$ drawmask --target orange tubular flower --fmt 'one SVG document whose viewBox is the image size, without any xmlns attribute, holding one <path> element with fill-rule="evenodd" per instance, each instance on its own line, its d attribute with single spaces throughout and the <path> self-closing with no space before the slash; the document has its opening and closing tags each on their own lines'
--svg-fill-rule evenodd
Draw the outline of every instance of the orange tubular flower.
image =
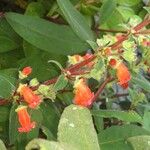
<svg viewBox="0 0 150 150">
<path fill-rule="evenodd" d="M 81 79 L 75 84 L 75 91 L 74 104 L 79 105 L 86 107 L 87 107 L 91 106 L 92 102 L 92 98 L 94 97 L 94 93 L 92 92 L 91 91 L 84 81 L 85 80 Z"/>
<path fill-rule="evenodd" d="M 32 69 L 29 65 L 28 67 L 26 67 L 22 70 L 22 74 L 26 76 L 30 75 L 32 71 Z"/>
<path fill-rule="evenodd" d="M 119 81 L 119 83 L 123 88 L 127 88 L 128 86 L 128 82 L 130 81 L 131 77 L 130 73 L 128 69 L 124 64 L 124 63 L 116 61 L 118 60 L 113 59 L 112 58 L 109 62 L 110 65 L 117 70 L 117 77 Z"/>
<path fill-rule="evenodd" d="M 40 96 L 36 95 L 30 88 L 26 86 L 22 86 L 20 90 L 20 94 L 22 95 L 24 99 L 29 105 L 29 107 L 34 109 L 35 108 L 41 103 L 41 99 Z"/>
<path fill-rule="evenodd" d="M 129 82 L 131 78 L 130 73 L 128 70 L 128 69 L 123 63 L 119 63 L 116 67 L 117 71 L 117 75 L 119 82 L 119 83 L 123 88 L 127 88 L 128 86 L 128 82 Z"/>
<path fill-rule="evenodd" d="M 31 122 L 30 117 L 27 111 L 27 107 L 26 106 L 22 106 L 16 109 L 16 110 L 18 117 L 19 122 L 21 126 L 21 127 L 18 128 L 18 131 L 21 132 L 28 132 L 32 130 L 34 128 L 35 128 L 36 123 L 35 122 Z"/>
</svg>

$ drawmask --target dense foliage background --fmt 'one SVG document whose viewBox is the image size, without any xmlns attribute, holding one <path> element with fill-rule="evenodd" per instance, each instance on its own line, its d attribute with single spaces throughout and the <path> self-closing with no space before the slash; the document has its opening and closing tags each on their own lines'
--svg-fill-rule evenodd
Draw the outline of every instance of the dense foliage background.
<svg viewBox="0 0 150 150">
<path fill-rule="evenodd" d="M 27 149 L 50 150 L 124 150 L 150 150 L 150 66 L 150 31 L 149 27 L 150 21 L 150 0 L 0 0 L 0 140 L 0 149 L 19 150 Z M 17 93 L 19 83 L 26 84 L 43 98 L 43 102 L 35 109 L 28 108 L 28 112 L 32 120 L 36 122 L 36 127 L 27 133 L 22 133 L 18 132 L 19 123 L 16 109 L 21 105 L 28 105 L 22 100 L 22 96 Z M 74 86 L 79 77 L 88 80 L 88 86 L 95 94 L 92 102 L 92 106 L 88 108 L 73 104 L 73 101 L 75 93 Z M 131 77 L 128 88 L 124 89 L 118 82 L 115 69 L 108 64 L 111 59 L 121 60 L 130 71 Z M 22 69 L 27 66 L 31 66 L 33 72 L 26 78 L 20 78 Z M 111 56 L 106 54 L 105 50 L 110 47 L 112 49 L 123 49 L 123 53 L 119 51 L 112 52 Z M 86 53 L 91 54 L 93 58 L 77 60 L 75 55 L 85 56 Z M 92 69 L 87 64 L 90 62 L 95 63 Z"/>
</svg>

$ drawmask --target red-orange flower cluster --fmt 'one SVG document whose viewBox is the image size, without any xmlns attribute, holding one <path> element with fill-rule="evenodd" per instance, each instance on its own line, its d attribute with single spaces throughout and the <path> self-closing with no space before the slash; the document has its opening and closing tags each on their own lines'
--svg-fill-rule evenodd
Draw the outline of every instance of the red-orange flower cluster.
<svg viewBox="0 0 150 150">
<path fill-rule="evenodd" d="M 113 59 L 112 58 L 109 62 L 110 65 L 117 70 L 117 76 L 119 83 L 123 88 L 127 88 L 128 86 L 128 82 L 130 81 L 131 77 L 130 73 L 128 69 L 124 64 L 124 63 L 116 61 L 118 60 Z"/>
<path fill-rule="evenodd" d="M 20 91 L 20 95 L 22 95 L 24 99 L 24 101 L 28 103 L 29 107 L 34 109 L 35 108 L 41 103 L 41 99 L 40 96 L 35 94 L 32 90 L 33 89 L 31 89 L 28 87 L 24 85 L 24 86 L 21 87 Z"/>
<path fill-rule="evenodd" d="M 28 132 L 32 130 L 34 128 L 35 128 L 36 123 L 35 122 L 31 122 L 30 116 L 29 115 L 27 111 L 27 107 L 26 106 L 22 106 L 17 109 L 16 110 L 18 117 L 19 122 L 21 126 L 21 127 L 18 128 L 18 131 L 21 132 Z"/>
<path fill-rule="evenodd" d="M 92 93 L 91 91 L 89 87 L 88 87 L 83 79 L 80 79 L 75 85 L 75 91 L 74 104 L 79 105 L 86 107 L 92 106 L 91 105 L 93 101 L 92 100 L 92 99 L 94 95 L 93 91 Z"/>
<path fill-rule="evenodd" d="M 27 76 L 31 74 L 32 73 L 32 69 L 29 65 L 28 67 L 23 68 L 22 73 L 23 75 Z"/>
</svg>

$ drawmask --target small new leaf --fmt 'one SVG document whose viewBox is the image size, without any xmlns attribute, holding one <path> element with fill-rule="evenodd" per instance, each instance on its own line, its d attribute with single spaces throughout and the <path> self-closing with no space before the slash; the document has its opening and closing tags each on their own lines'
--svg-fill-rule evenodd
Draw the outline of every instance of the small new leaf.
<svg viewBox="0 0 150 150">
<path fill-rule="evenodd" d="M 136 56 L 135 49 L 136 49 L 134 41 L 126 40 L 128 41 L 124 41 L 123 44 L 124 51 L 123 56 L 124 59 L 130 63 L 134 62 L 136 60 Z"/>
<path fill-rule="evenodd" d="M 42 95 L 45 97 L 43 98 L 48 98 L 52 100 L 53 101 L 56 97 L 56 92 L 54 90 L 54 86 L 52 85 L 40 85 L 37 91 L 38 92 Z"/>
<path fill-rule="evenodd" d="M 100 59 L 98 60 L 97 61 L 94 66 L 90 73 L 90 77 L 91 77 L 99 81 L 102 76 L 103 76 L 106 69 L 106 67 L 104 63 L 104 60 Z"/>
</svg>

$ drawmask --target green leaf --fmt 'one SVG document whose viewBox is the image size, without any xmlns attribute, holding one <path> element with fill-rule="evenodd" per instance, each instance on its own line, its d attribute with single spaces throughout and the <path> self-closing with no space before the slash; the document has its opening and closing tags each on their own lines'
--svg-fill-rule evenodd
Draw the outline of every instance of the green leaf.
<svg viewBox="0 0 150 150">
<path fill-rule="evenodd" d="M 106 29 L 108 29 L 109 26 L 109 30 L 110 29 L 115 30 L 124 30 L 124 28 L 120 26 L 120 24 L 125 23 L 129 20 L 129 18 L 135 14 L 135 12 L 129 7 L 120 6 L 116 7 L 111 16 L 111 18 L 110 16 L 106 22 L 107 27 L 108 26 Z M 102 26 L 101 27 L 102 29 Z"/>
<path fill-rule="evenodd" d="M 117 3 L 121 5 L 128 6 L 133 6 L 138 4 L 142 1 L 140 0 L 117 0 Z"/>
<path fill-rule="evenodd" d="M 90 77 L 91 77 L 99 81 L 100 79 L 104 74 L 106 70 L 106 67 L 103 59 L 101 58 L 98 60 L 97 60 L 93 68 L 90 73 Z"/>
<path fill-rule="evenodd" d="M 1 106 L 0 109 L 0 122 L 4 122 L 8 120 L 9 118 L 9 112 L 10 112 L 9 108 L 5 106 Z"/>
<path fill-rule="evenodd" d="M 80 38 L 85 41 L 90 40 L 90 41 L 94 41 L 94 37 L 92 32 L 90 28 L 87 23 L 86 19 L 76 10 L 69 0 L 57 0 L 57 2 L 66 19 L 74 31 L 79 37 Z"/>
<path fill-rule="evenodd" d="M 103 117 L 100 117 L 96 115 L 93 115 L 94 123 L 99 134 L 99 132 L 101 132 L 104 128 L 104 124 Z M 93 107 L 94 112 L 96 109 L 96 111 L 99 110 L 99 104 L 95 103 L 94 102 Z"/>
<path fill-rule="evenodd" d="M 128 141 L 129 142 L 130 142 L 134 150 L 150 150 L 150 136 L 142 135 L 144 136 L 139 136 L 131 137 L 127 139 Z"/>
<path fill-rule="evenodd" d="M 58 140 L 61 142 L 67 143 L 68 144 L 78 149 L 78 150 L 82 150 L 86 148 L 86 150 L 98 150 L 100 149 L 98 143 L 96 131 L 95 131 L 91 115 L 89 110 L 86 108 L 79 106 L 73 105 L 69 105 L 71 106 L 66 107 L 61 117 L 58 129 Z"/>
<path fill-rule="evenodd" d="M 150 7 L 142 7 L 146 10 L 147 10 L 147 11 L 150 15 Z"/>
<path fill-rule="evenodd" d="M 150 135 L 150 132 L 149 132 L 142 128 L 138 126 L 134 125 L 125 125 L 121 126 L 113 126 L 105 130 L 98 134 L 99 142 L 100 146 L 102 150 L 110 150 L 108 149 L 115 150 L 133 150 L 130 144 L 127 143 L 127 139 L 134 136 L 143 135 Z"/>
<path fill-rule="evenodd" d="M 5 36 L 1 36 L 0 34 L 0 46 L 1 44 L 0 49 L 0 53 L 6 52 L 12 50 L 16 49 L 18 46 L 17 42 L 16 44 L 15 41 L 12 40 L 14 39 L 11 39 Z"/>
<path fill-rule="evenodd" d="M 1 44 L 0 49 L 0 53 L 6 52 L 12 50 L 13 50 L 19 47 L 21 42 L 21 39 L 19 37 L 13 30 L 6 20 L 6 19 L 1 17 L 0 20 L 0 46 Z"/>
<path fill-rule="evenodd" d="M 26 145 L 26 150 L 31 150 L 35 149 L 42 150 L 75 150 L 74 148 L 67 144 L 60 143 L 46 140 L 42 139 L 35 139 L 28 143 L 27 147 Z"/>
<path fill-rule="evenodd" d="M 150 118 L 149 120 L 150 116 L 150 111 L 146 110 L 144 111 L 143 122 L 143 128 L 147 129 L 146 130 L 150 131 Z"/>
<path fill-rule="evenodd" d="M 43 120 L 42 125 L 49 129 L 51 133 L 52 133 L 54 137 L 56 137 L 58 124 L 59 120 L 59 117 L 54 107 L 52 102 L 48 101 L 46 102 L 45 102 L 40 105 L 40 109 L 43 115 Z"/>
<path fill-rule="evenodd" d="M 18 61 L 24 57 L 23 51 L 22 51 L 18 49 L 19 50 L 15 50 L 7 52 L 0 54 L 0 69 L 15 68 L 19 67 L 18 66 Z"/>
<path fill-rule="evenodd" d="M 0 93 L 0 98 L 3 98 L 8 99 L 11 95 L 12 97 L 12 95 L 16 88 L 15 86 L 16 82 L 16 79 L 7 75 L 1 74 L 0 75 L 0 90 L 1 88 Z"/>
<path fill-rule="evenodd" d="M 43 6 L 40 2 L 33 2 L 29 3 L 28 7 L 26 9 L 25 15 L 36 16 L 43 17 L 46 12 Z"/>
<path fill-rule="evenodd" d="M 18 106 L 19 105 L 15 103 L 14 102 L 10 111 L 9 122 L 9 140 L 10 144 L 14 144 L 16 142 L 18 135 L 18 125 L 19 127 L 18 122 L 17 112 L 16 114 L 15 110 Z"/>
<path fill-rule="evenodd" d="M 42 126 L 41 128 L 42 132 L 46 135 L 48 141 L 49 140 L 56 140 L 56 139 L 53 135 L 51 131 L 46 127 Z"/>
<path fill-rule="evenodd" d="M 88 48 L 87 44 L 78 39 L 78 38 L 69 27 L 65 26 L 61 26 L 44 20 L 36 17 L 30 16 L 22 15 L 15 13 L 6 13 L 6 15 L 5 16 L 7 20 L 16 32 L 24 39 L 33 45 L 43 50 L 54 53 L 61 54 L 70 54 L 82 52 L 86 49 Z"/>
<path fill-rule="evenodd" d="M 123 121 L 130 122 L 137 122 L 141 123 L 142 121 L 141 115 L 140 117 L 135 111 L 124 112 L 126 111 L 107 110 L 92 110 L 91 113 L 92 111 L 92 115 L 99 117 L 107 118 L 111 118 L 113 117 Z"/>
<path fill-rule="evenodd" d="M 116 0 L 105 0 L 100 9 L 100 13 L 99 11 L 100 15 L 100 24 L 104 24 L 109 18 L 109 16 L 110 18 L 112 14 L 116 7 Z"/>
<path fill-rule="evenodd" d="M 130 40 L 127 40 L 123 42 L 123 46 L 124 50 L 123 54 L 123 58 L 130 63 L 134 62 L 136 59 L 135 44 L 135 42 Z"/>
<path fill-rule="evenodd" d="M 148 92 L 150 91 L 150 85 L 149 81 L 142 76 L 137 76 L 139 77 L 132 77 L 132 82 L 138 86 L 139 87 L 143 89 Z"/>
<path fill-rule="evenodd" d="M 66 86 L 68 82 L 68 81 L 64 74 L 60 75 L 58 79 L 57 80 L 57 81 L 54 86 L 54 89 L 57 91 L 61 90 L 66 87 Z"/>
<path fill-rule="evenodd" d="M 0 149 L 3 150 L 7 150 L 2 140 L 0 140 Z"/>
</svg>

